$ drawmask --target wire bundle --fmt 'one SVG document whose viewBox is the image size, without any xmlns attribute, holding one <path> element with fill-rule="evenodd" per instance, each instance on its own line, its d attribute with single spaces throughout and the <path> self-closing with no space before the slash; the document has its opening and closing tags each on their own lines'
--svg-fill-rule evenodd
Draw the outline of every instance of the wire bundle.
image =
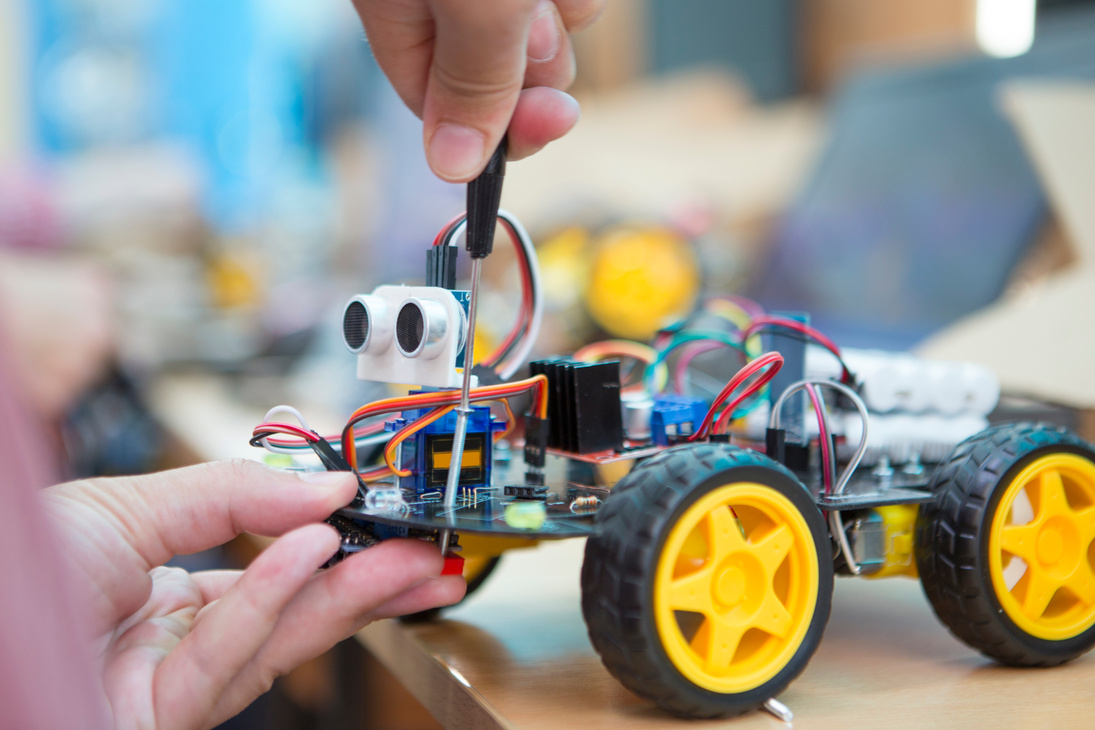
<svg viewBox="0 0 1095 730">
<path fill-rule="evenodd" d="M 515 247 L 522 284 L 522 295 L 519 314 L 516 322 L 495 352 L 484 359 L 482 364 L 496 371 L 502 380 L 510 379 L 524 363 L 538 335 L 543 316 L 543 287 L 537 258 L 531 238 L 520 222 L 507 210 L 499 210 L 498 219 Z M 461 235 L 466 232 L 466 213 L 453 218 L 438 234 L 433 241 L 434 246 L 457 245 Z"/>
<path fill-rule="evenodd" d="M 382 436 L 387 442 L 384 452 L 385 465 L 359 473 L 367 482 L 393 475 L 409 476 L 410 471 L 397 471 L 394 462 L 396 448 L 405 440 L 451 411 L 459 403 L 460 393 L 457 389 L 414 394 L 377 401 L 361 407 L 352 414 L 340 436 L 321 436 L 310 429 L 296 410 L 286 406 L 279 406 L 269 412 L 263 422 L 253 429 L 251 444 L 276 452 L 279 448 L 308 449 L 310 444 L 326 441 L 332 448 L 340 450 L 347 463 L 353 470 L 358 471 L 357 444 L 362 433 L 382 431 L 384 423 L 373 424 L 363 429 L 359 426 L 365 420 L 406 411 L 430 409 L 412 420 L 390 438 Z M 510 383 L 472 388 L 469 394 L 471 402 L 497 401 L 502 403 L 507 415 L 507 429 L 495 435 L 495 439 L 504 438 L 512 428 L 515 420 L 508 403 L 509 398 L 529 393 L 533 395 L 532 410 L 541 418 L 546 418 L 547 412 L 546 376 L 538 375 L 531 378 Z M 275 414 L 282 411 L 292 413 L 301 421 L 301 426 L 269 420 Z M 269 443 L 269 437 L 276 433 L 294 436 L 293 440 L 274 445 Z"/>
</svg>

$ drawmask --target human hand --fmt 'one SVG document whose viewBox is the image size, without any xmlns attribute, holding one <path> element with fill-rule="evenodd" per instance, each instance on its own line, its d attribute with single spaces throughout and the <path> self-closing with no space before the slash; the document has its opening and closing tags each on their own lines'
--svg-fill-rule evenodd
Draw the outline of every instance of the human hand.
<svg viewBox="0 0 1095 730">
<path fill-rule="evenodd" d="M 146 476 L 73 482 L 43 490 L 44 501 L 59 530 L 86 617 L 116 726 L 165 729 L 211 727 L 234 715 L 268 689 L 276 677 L 321 653 L 374 619 L 411 613 L 459 601 L 465 589 L 460 576 L 440 577 L 443 562 L 436 546 L 417 540 L 392 540 L 351 556 L 323 574 L 315 571 L 336 552 L 340 541 L 333 527 L 315 523 L 352 500 L 356 482 L 348 472 L 319 472 L 304 478 L 242 460 L 213 463 Z M 244 531 L 262 535 L 282 535 L 243 571 L 189 572 L 160 566 L 173 556 L 218 546 Z"/>
<path fill-rule="evenodd" d="M 574 81 L 575 63 L 568 34 L 586 26 L 598 16 L 606 0 L 354 0 L 376 59 L 407 106 L 423 120 L 426 155 L 432 170 L 440 177 L 451 182 L 465 182 L 477 176 L 509 127 L 509 159 L 521 159 L 565 134 L 578 121 L 578 103 L 563 91 Z"/>
<path fill-rule="evenodd" d="M 112 308 L 112 287 L 105 273 L 91 263 L 38 256 L 2 254 L 0 258 L 0 312 L 6 343 L 10 347 L 15 375 L 29 405 L 47 419 L 59 417 L 82 392 L 103 375 L 115 349 L 116 334 Z"/>
</svg>

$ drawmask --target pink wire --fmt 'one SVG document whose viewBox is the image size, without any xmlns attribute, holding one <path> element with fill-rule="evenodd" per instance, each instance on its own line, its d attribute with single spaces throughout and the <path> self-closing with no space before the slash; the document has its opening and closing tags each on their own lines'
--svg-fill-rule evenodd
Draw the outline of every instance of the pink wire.
<svg viewBox="0 0 1095 730">
<path fill-rule="evenodd" d="M 761 316 L 766 313 L 761 306 L 755 302 L 747 298 L 735 295 L 723 295 L 718 298 L 728 301 L 738 306 L 753 318 Z"/>
<path fill-rule="evenodd" d="M 819 433 L 819 443 L 821 451 L 824 491 L 827 495 L 831 491 L 830 442 L 830 436 L 825 427 L 821 404 L 814 385 L 808 385 L 806 389 L 818 419 Z"/>
</svg>

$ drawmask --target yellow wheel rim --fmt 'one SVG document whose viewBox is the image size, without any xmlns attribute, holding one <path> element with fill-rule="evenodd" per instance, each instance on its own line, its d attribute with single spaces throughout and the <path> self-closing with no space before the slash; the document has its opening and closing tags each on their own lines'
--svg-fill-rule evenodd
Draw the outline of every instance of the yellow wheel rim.
<svg viewBox="0 0 1095 730">
<path fill-rule="evenodd" d="M 818 557 L 810 530 L 802 514 L 783 493 L 757 483 L 736 483 L 719 487 L 701 498 L 687 510 L 670 531 L 658 562 L 654 585 L 655 622 L 663 648 L 679 672 L 700 688 L 724 694 L 752 690 L 775 676 L 790 661 L 807 634 L 815 609 L 820 578 Z"/>
<path fill-rule="evenodd" d="M 1095 624 L 1095 464 L 1075 454 L 1057 453 L 1038 458 L 1019 473 L 1006 488 L 992 521 L 989 537 L 989 569 L 995 594 L 1008 617 L 1027 634 L 1044 640 L 1063 640 L 1077 636 Z"/>
</svg>

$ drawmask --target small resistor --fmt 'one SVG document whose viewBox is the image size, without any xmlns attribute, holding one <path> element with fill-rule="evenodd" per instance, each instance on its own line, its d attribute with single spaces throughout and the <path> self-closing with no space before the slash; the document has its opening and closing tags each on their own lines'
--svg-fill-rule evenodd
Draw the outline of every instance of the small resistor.
<svg viewBox="0 0 1095 730">
<path fill-rule="evenodd" d="M 595 512 L 601 503 L 601 499 L 595 496 L 584 496 L 575 498 L 570 504 L 570 511 L 574 514 L 586 514 Z"/>
</svg>

